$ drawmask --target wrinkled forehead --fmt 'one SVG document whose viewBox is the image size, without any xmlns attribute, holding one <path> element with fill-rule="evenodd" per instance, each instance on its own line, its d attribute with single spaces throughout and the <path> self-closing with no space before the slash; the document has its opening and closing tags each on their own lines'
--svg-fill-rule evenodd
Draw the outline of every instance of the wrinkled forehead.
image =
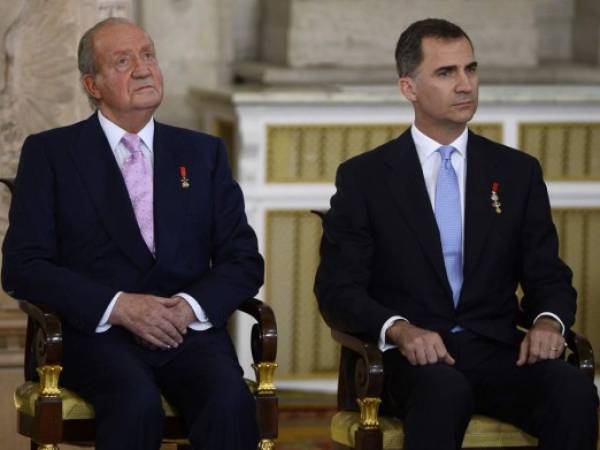
<svg viewBox="0 0 600 450">
<path fill-rule="evenodd" d="M 113 24 L 107 24 L 96 31 L 93 38 L 93 43 L 94 53 L 98 56 L 104 55 L 108 56 L 112 54 L 124 51 L 133 51 L 142 48 L 154 48 L 154 44 L 149 34 L 141 28 L 133 24 L 125 23 L 115 23 Z"/>
</svg>

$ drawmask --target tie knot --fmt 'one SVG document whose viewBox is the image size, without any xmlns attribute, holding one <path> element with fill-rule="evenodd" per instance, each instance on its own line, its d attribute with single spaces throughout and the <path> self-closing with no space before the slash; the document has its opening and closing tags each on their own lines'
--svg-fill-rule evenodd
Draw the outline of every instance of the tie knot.
<svg viewBox="0 0 600 450">
<path fill-rule="evenodd" d="M 121 139 L 125 147 L 132 153 L 142 152 L 141 145 L 141 139 L 137 134 L 125 133 Z"/>
<path fill-rule="evenodd" d="M 452 146 L 440 146 L 438 150 L 441 155 L 443 160 L 450 160 L 450 158 L 452 154 L 456 149 Z"/>
</svg>

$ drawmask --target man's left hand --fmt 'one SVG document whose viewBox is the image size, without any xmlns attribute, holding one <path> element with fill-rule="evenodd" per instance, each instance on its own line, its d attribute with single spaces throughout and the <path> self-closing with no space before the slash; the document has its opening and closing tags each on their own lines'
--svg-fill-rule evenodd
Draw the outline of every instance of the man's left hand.
<svg viewBox="0 0 600 450">
<path fill-rule="evenodd" d="M 190 323 L 196 320 L 195 315 L 190 305 L 182 298 L 177 296 L 172 298 L 179 300 L 178 302 L 172 306 L 169 307 L 173 314 L 172 318 L 174 318 L 172 322 L 177 328 L 183 336 L 187 332 L 187 328 Z"/>
<path fill-rule="evenodd" d="M 547 317 L 542 317 L 537 320 L 521 343 L 517 366 L 522 366 L 526 364 L 533 364 L 541 360 L 555 359 L 561 356 L 565 348 L 565 340 L 561 333 L 561 325 L 554 319 Z"/>
</svg>

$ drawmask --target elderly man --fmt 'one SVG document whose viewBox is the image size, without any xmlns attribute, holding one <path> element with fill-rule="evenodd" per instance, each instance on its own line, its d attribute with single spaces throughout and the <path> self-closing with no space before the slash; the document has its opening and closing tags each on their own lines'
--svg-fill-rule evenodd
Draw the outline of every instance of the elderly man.
<svg viewBox="0 0 600 450">
<path fill-rule="evenodd" d="M 10 225 L 4 245 L 3 285 L 14 297 L 49 304 L 57 310 L 64 322 L 64 360 L 63 384 L 92 402 L 96 412 L 98 450 L 148 450 L 160 448 L 164 415 L 161 405 L 161 392 L 185 417 L 194 449 L 254 450 L 258 440 L 254 401 L 243 380 L 235 352 L 224 325 L 239 303 L 255 294 L 263 281 L 263 267 L 255 235 L 245 219 L 243 196 L 229 169 L 224 145 L 218 138 L 158 123 L 152 118 L 163 97 L 163 81 L 152 40 L 144 30 L 125 20 L 111 18 L 97 24 L 82 36 L 78 53 L 82 83 L 97 112 L 82 122 L 27 137 L 23 147 L 10 214 Z"/>
<path fill-rule="evenodd" d="M 574 323 L 576 294 L 571 284 L 571 270 L 558 258 L 558 242 L 539 163 L 534 158 L 469 132 L 466 125 L 476 111 L 478 99 L 478 74 L 471 41 L 462 29 L 446 20 L 428 19 L 411 24 L 401 35 L 396 50 L 400 92 L 414 105 L 414 125 L 396 139 L 340 165 L 337 176 L 337 189 L 324 222 L 321 258 L 315 289 L 324 318 L 335 328 L 369 337 L 383 349 L 386 384 L 385 408 L 405 421 L 405 450 L 459 449 L 470 417 L 475 411 L 511 422 L 538 437 L 540 450 L 589 450 L 596 447 L 598 397 L 594 386 L 582 373 L 558 358 L 564 350 L 564 332 Z M 519 283 L 525 294 L 521 306 L 530 331 L 524 335 L 516 329 L 519 306 L 515 293 Z"/>
</svg>

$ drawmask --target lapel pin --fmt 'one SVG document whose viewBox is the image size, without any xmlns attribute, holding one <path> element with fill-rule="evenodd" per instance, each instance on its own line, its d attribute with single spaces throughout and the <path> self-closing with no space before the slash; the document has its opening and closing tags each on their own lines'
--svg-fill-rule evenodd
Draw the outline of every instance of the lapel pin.
<svg viewBox="0 0 600 450">
<path fill-rule="evenodd" d="M 190 182 L 188 177 L 187 176 L 187 170 L 186 166 L 180 166 L 179 168 L 180 180 L 182 188 L 186 189 L 190 187 Z"/>
<path fill-rule="evenodd" d="M 495 181 L 492 184 L 491 197 L 490 197 L 492 202 L 491 206 L 495 209 L 496 214 L 501 214 L 502 211 L 500 207 L 501 207 L 500 199 L 498 195 L 499 189 L 499 183 Z"/>
</svg>

